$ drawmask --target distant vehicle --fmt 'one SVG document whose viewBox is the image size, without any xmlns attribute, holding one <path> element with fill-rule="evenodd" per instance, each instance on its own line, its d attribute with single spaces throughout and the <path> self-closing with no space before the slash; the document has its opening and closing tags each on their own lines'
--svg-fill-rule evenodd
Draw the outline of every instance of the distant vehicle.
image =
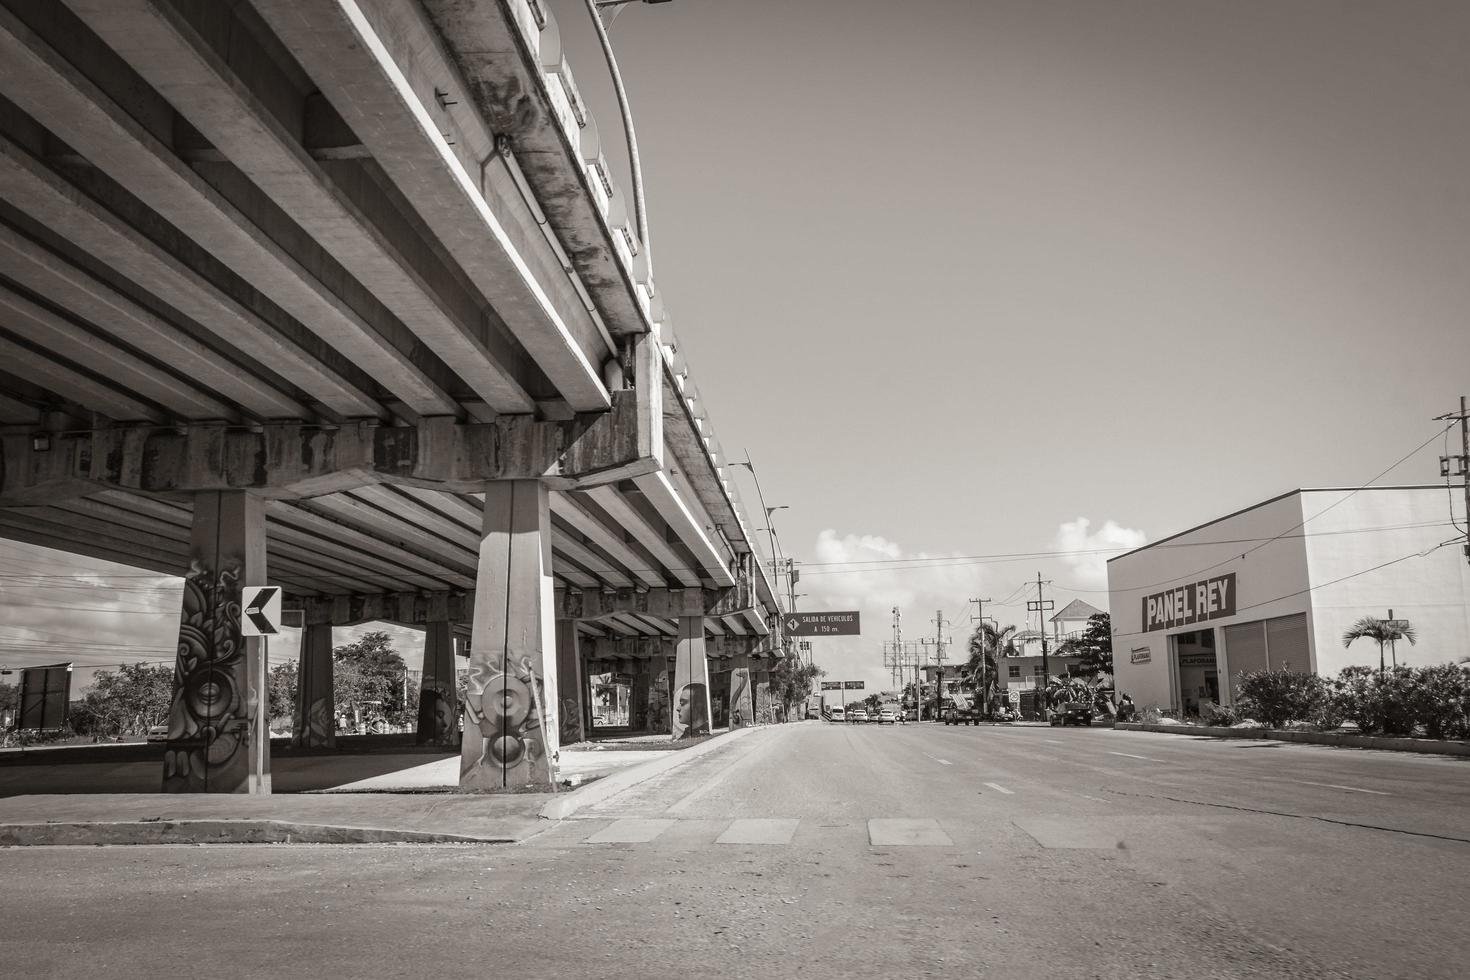
<svg viewBox="0 0 1470 980">
<path fill-rule="evenodd" d="M 868 714 L 866 708 L 859 706 L 855 706 L 847 710 L 847 721 L 855 723 L 864 723 L 868 721 Z"/>
<path fill-rule="evenodd" d="M 819 709 L 814 703 L 807 706 L 805 717 L 808 719 L 817 719 L 821 716 Z"/>
<path fill-rule="evenodd" d="M 885 705 L 880 711 L 877 720 L 880 723 L 897 724 L 898 720 L 898 715 L 894 708 Z"/>
<path fill-rule="evenodd" d="M 163 742 L 168 740 L 168 724 L 151 725 L 146 736 L 146 742 Z"/>
<path fill-rule="evenodd" d="M 1015 711 L 1008 706 L 1004 705 L 1000 705 L 992 709 L 990 717 L 992 721 L 1001 722 L 1009 722 L 1017 720 L 1018 716 Z"/>
<path fill-rule="evenodd" d="M 834 705 L 827 708 L 827 717 L 829 721 L 836 722 L 843 722 L 845 719 L 845 709 L 841 706 Z"/>
<path fill-rule="evenodd" d="M 941 718 L 946 725 L 956 725 L 960 724 L 971 725 L 979 724 L 982 719 L 980 710 L 970 706 L 962 706 L 952 703 L 942 710 Z"/>
<path fill-rule="evenodd" d="M 902 715 L 904 721 L 918 721 L 917 709 L 913 708 L 904 708 Z"/>
<path fill-rule="evenodd" d="M 1071 724 L 1091 726 L 1093 717 L 1092 706 L 1082 702 L 1068 702 L 1061 705 L 1051 713 L 1050 725 L 1064 727 Z"/>
</svg>

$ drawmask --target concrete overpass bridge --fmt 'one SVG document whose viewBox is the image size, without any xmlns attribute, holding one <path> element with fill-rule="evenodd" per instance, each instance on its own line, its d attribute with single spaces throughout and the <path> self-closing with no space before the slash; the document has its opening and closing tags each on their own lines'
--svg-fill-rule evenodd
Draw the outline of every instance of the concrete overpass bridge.
<svg viewBox="0 0 1470 980">
<path fill-rule="evenodd" d="M 164 789 L 179 791 L 269 791 L 260 641 L 241 636 L 240 589 L 279 584 L 304 620 L 296 740 L 313 747 L 332 744 L 331 627 L 380 619 L 427 630 L 420 739 L 450 740 L 463 707 L 462 789 L 486 791 L 549 783 L 559 740 L 584 734 L 588 669 L 618 666 L 637 676 L 645 714 L 650 687 L 672 701 L 671 735 L 710 723 L 708 656 L 749 669 L 777 650 L 778 599 L 753 550 L 748 526 L 598 136 L 561 49 L 559 27 L 538 0 L 0 0 L 0 535 L 186 578 Z M 455 633 L 469 636 L 469 694 L 461 707 L 454 691 Z"/>
</svg>

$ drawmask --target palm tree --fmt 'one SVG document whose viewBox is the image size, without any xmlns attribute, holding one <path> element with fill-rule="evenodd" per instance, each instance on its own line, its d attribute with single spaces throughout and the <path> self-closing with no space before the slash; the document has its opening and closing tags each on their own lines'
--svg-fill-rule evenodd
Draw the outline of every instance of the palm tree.
<svg viewBox="0 0 1470 980">
<path fill-rule="evenodd" d="M 970 658 L 960 667 L 961 675 L 972 685 L 980 685 L 982 669 L 984 673 L 981 701 L 983 707 L 988 707 L 990 702 L 990 691 L 999 689 L 999 681 L 997 661 L 1002 652 L 1013 649 L 1013 644 L 1010 638 L 1016 631 L 1016 626 L 999 627 L 987 622 L 982 622 L 971 635 L 968 646 Z"/>
<path fill-rule="evenodd" d="M 1385 620 L 1370 616 L 1364 616 L 1357 621 L 1343 634 L 1344 646 L 1349 648 L 1353 641 L 1362 638 L 1372 639 L 1378 644 L 1380 652 L 1380 676 L 1384 671 L 1384 646 L 1400 639 L 1406 639 L 1412 644 L 1416 644 L 1416 634 L 1412 625 L 1405 620 L 1403 626 L 1394 625 L 1397 621 Z M 1395 654 L 1394 665 L 1397 666 Z"/>
</svg>

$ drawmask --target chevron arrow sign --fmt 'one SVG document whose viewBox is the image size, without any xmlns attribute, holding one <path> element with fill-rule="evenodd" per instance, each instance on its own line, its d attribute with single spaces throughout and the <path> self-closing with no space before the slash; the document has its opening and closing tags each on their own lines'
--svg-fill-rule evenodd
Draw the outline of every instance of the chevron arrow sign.
<svg viewBox="0 0 1470 980">
<path fill-rule="evenodd" d="M 282 615 L 282 591 L 281 587 L 258 586 L 242 588 L 242 608 L 241 631 L 243 636 L 267 636 L 279 634 Z"/>
</svg>

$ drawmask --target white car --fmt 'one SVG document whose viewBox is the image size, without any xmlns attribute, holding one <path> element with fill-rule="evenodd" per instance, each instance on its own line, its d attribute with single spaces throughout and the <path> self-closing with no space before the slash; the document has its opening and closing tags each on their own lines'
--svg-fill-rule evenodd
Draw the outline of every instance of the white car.
<svg viewBox="0 0 1470 980">
<path fill-rule="evenodd" d="M 898 719 L 898 715 L 895 709 L 886 705 L 880 711 L 876 719 L 874 719 L 880 723 L 897 724 Z"/>
</svg>

